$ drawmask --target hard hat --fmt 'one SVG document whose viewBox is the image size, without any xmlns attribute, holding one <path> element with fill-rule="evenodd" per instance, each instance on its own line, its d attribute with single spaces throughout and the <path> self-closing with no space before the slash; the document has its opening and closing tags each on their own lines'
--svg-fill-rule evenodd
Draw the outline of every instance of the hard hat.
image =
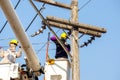
<svg viewBox="0 0 120 80">
<path fill-rule="evenodd" d="M 12 39 L 14 40 L 11 40 L 9 44 L 13 44 L 18 45 L 18 41 L 16 39 Z"/>
<path fill-rule="evenodd" d="M 67 34 L 65 32 L 61 34 L 60 37 L 62 39 L 66 39 L 67 38 Z"/>
</svg>

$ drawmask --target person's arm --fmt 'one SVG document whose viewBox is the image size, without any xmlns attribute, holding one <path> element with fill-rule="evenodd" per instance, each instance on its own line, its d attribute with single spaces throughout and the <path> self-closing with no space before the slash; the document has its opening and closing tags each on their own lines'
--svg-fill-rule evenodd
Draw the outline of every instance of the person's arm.
<svg viewBox="0 0 120 80">
<path fill-rule="evenodd" d="M 4 49 L 3 51 L 2 47 L 0 47 L 0 57 L 3 58 L 4 56 Z"/>
<path fill-rule="evenodd" d="M 67 50 L 68 51 L 70 52 L 71 50 L 70 44 L 66 44 Z"/>
<path fill-rule="evenodd" d="M 21 57 L 22 53 L 22 49 L 20 45 L 19 48 L 19 49 L 17 53 L 16 54 L 17 59 L 18 58 Z"/>
</svg>

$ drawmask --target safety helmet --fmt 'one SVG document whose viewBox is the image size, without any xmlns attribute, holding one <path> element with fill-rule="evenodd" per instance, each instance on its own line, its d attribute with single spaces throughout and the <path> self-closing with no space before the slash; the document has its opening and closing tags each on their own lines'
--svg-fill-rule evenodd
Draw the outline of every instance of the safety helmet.
<svg viewBox="0 0 120 80">
<path fill-rule="evenodd" d="M 9 44 L 13 44 L 18 45 L 18 41 L 15 39 L 14 39 L 10 41 Z"/>
<path fill-rule="evenodd" d="M 67 35 L 64 31 L 60 36 L 61 39 L 66 39 L 67 37 Z"/>
</svg>

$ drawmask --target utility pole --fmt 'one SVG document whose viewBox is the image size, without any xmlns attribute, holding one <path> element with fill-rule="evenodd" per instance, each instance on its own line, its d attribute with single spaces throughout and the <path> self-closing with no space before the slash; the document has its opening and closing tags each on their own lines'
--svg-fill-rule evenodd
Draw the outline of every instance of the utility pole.
<svg viewBox="0 0 120 80">
<path fill-rule="evenodd" d="M 78 27 L 76 28 L 77 27 L 73 27 L 71 31 L 71 53 L 73 54 L 72 61 L 72 80 L 80 80 L 80 76 L 79 78 L 80 75 L 80 71 L 79 60 L 79 51 L 78 38 Z M 71 21 L 74 22 L 78 22 L 78 1 L 76 0 L 72 0 L 71 7 L 72 11 L 71 9 Z"/>
<path fill-rule="evenodd" d="M 98 26 L 93 26 L 85 24 L 82 24 L 78 22 L 78 0 L 72 0 L 71 5 L 69 5 L 57 2 L 53 0 L 34 0 L 36 1 L 48 4 L 59 7 L 71 10 L 71 19 L 70 21 L 68 20 L 63 19 L 49 16 L 47 16 L 45 21 L 47 21 L 47 24 L 45 24 L 50 26 L 59 28 L 64 29 L 71 31 L 71 45 L 72 61 L 72 80 L 80 80 L 80 64 L 79 66 L 80 62 L 79 63 L 80 59 L 79 61 L 80 56 L 79 58 L 80 53 L 79 52 L 78 37 L 78 33 L 82 33 L 88 35 L 96 37 L 101 37 L 101 33 L 106 33 L 106 29 L 97 27 Z M 59 42 L 59 39 L 58 40 Z"/>
<path fill-rule="evenodd" d="M 71 49 L 72 57 L 71 55 L 72 59 L 72 80 L 80 80 L 80 67 L 79 62 L 80 60 L 79 61 L 80 56 L 79 58 L 80 53 L 79 52 L 78 37 L 78 33 L 83 33 L 87 35 L 91 35 L 97 37 L 101 37 L 101 33 L 105 33 L 107 31 L 103 28 L 97 28 L 99 27 L 84 24 L 80 24 L 78 21 L 78 0 L 72 0 L 71 5 L 69 5 L 57 2 L 53 0 L 34 0 L 37 1 L 42 2 L 48 4 L 64 8 L 71 10 L 71 19 L 70 21 L 68 20 L 52 17 L 46 17 L 45 21 L 47 21 L 46 25 L 52 26 L 53 28 L 53 26 L 59 28 L 66 29 L 71 31 Z M 16 36 L 20 42 L 30 62 L 30 65 L 34 72 L 35 71 L 39 71 L 41 67 L 38 60 L 36 54 L 35 56 L 35 52 L 32 47 L 27 36 L 24 31 L 22 27 L 22 25 L 13 8 L 9 0 L 0 0 L 0 6 L 2 9 L 11 26 L 11 27 L 13 30 Z M 37 77 L 39 74 L 40 76 L 39 72 L 36 72 Z M 31 65 L 35 63 L 36 63 L 36 65 Z M 64 49 L 66 48 L 63 45 Z M 66 50 L 65 50 L 66 52 L 68 51 Z M 58 40 L 60 43 L 59 39 Z"/>
</svg>

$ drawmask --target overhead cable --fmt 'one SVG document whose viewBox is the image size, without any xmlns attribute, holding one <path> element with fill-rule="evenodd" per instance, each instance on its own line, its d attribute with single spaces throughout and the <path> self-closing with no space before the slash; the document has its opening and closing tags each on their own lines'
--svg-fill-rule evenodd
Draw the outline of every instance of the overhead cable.
<svg viewBox="0 0 120 80">
<path fill-rule="evenodd" d="M 0 34 L 2 32 L 6 25 L 7 25 L 8 21 L 6 20 L 3 26 L 0 31 Z M 19 4 L 21 0 L 19 0 L 15 6 L 14 9 L 16 9 Z"/>
<path fill-rule="evenodd" d="M 38 14 L 37 13 L 31 21 L 27 28 L 26 27 L 25 32 L 27 31 L 33 22 L 36 18 Z M 45 4 L 45 2 L 39 10 L 40 11 L 44 9 L 46 8 L 44 8 Z"/>
<path fill-rule="evenodd" d="M 82 6 L 77 10 L 79 11 L 83 8 L 90 2 L 92 1 L 90 0 L 88 1 Z"/>
<path fill-rule="evenodd" d="M 81 36 L 80 34 L 80 37 L 78 39 L 82 38 L 84 35 L 83 33 Z"/>
<path fill-rule="evenodd" d="M 47 42 L 37 51 L 37 54 L 46 46 Z"/>
</svg>

